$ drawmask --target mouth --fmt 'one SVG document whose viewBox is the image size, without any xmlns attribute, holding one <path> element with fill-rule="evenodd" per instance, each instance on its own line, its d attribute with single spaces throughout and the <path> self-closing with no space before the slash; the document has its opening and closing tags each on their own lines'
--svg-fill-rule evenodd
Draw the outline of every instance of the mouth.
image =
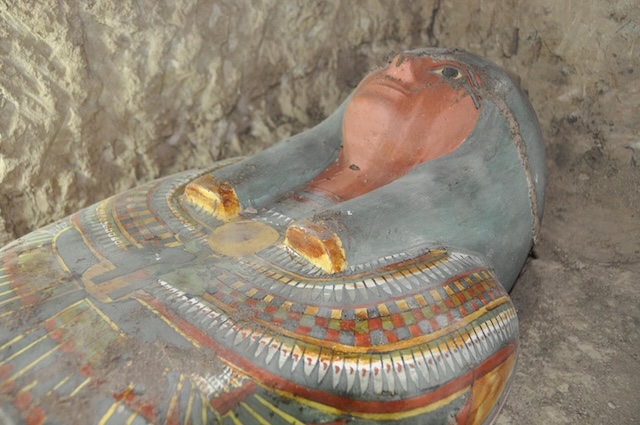
<svg viewBox="0 0 640 425">
<path fill-rule="evenodd" d="M 405 95 L 409 94 L 406 88 L 398 82 L 387 77 L 378 80 L 372 83 L 377 86 L 381 86 L 387 88 Z"/>
</svg>

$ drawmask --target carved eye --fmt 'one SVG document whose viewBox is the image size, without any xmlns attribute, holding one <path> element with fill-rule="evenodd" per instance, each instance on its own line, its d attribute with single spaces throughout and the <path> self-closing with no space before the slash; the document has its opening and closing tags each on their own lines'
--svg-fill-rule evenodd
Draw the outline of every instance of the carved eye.
<svg viewBox="0 0 640 425">
<path fill-rule="evenodd" d="M 462 78 L 463 74 L 457 69 L 453 67 L 447 66 L 433 71 L 435 74 L 440 75 L 448 79 L 455 80 Z"/>
</svg>

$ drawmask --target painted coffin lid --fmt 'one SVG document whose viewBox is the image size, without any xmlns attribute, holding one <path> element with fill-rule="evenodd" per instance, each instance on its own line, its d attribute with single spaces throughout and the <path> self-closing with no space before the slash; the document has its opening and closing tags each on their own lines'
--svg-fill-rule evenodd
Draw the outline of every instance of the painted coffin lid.
<svg viewBox="0 0 640 425">
<path fill-rule="evenodd" d="M 543 205 L 544 157 L 535 116 L 523 95 L 501 70 L 481 59 L 458 50 L 407 51 L 367 77 L 338 110 L 320 125 L 247 160 L 221 162 L 204 171 L 191 171 L 164 178 L 116 196 L 33 233 L 2 249 L 0 257 L 0 415 L 11 423 L 123 423 L 366 423 L 393 420 L 403 423 L 489 423 L 496 415 L 512 378 L 517 348 L 517 316 L 507 293 L 524 262 L 536 231 Z"/>
</svg>

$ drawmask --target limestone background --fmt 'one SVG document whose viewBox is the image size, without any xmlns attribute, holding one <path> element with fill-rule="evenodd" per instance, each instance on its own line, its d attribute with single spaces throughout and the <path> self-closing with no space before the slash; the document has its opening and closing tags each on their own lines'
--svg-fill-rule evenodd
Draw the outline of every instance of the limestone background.
<svg viewBox="0 0 640 425">
<path fill-rule="evenodd" d="M 512 294 L 521 318 L 521 352 L 516 381 L 498 424 L 640 424 L 640 308 L 640 166 L 640 5 L 637 0 L 565 0 L 423 0 L 302 1 L 286 0 L 191 0 L 122 2 L 113 0 L 54 0 L 47 2 L 0 0 L 0 245 L 89 204 L 155 177 L 207 164 L 224 157 L 252 153 L 320 121 L 335 108 L 369 69 L 385 62 L 391 52 L 422 46 L 460 47 L 487 56 L 519 76 L 538 113 L 547 144 L 549 180 L 542 237 Z"/>
</svg>

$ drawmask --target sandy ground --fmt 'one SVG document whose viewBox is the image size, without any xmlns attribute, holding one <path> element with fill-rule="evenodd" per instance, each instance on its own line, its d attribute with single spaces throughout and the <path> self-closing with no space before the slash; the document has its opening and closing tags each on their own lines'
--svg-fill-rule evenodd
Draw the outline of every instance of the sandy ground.
<svg viewBox="0 0 640 425">
<path fill-rule="evenodd" d="M 547 190 L 547 203 L 540 242 L 522 273 L 512 293 L 512 297 L 518 309 L 521 329 L 521 348 L 515 383 L 497 424 L 627 424 L 640 423 L 640 287 L 638 277 L 640 270 L 640 171 L 630 150 L 628 165 L 620 167 L 607 158 L 606 152 L 591 152 L 579 158 L 563 157 L 557 148 L 556 140 L 549 140 L 549 182 Z"/>
</svg>

